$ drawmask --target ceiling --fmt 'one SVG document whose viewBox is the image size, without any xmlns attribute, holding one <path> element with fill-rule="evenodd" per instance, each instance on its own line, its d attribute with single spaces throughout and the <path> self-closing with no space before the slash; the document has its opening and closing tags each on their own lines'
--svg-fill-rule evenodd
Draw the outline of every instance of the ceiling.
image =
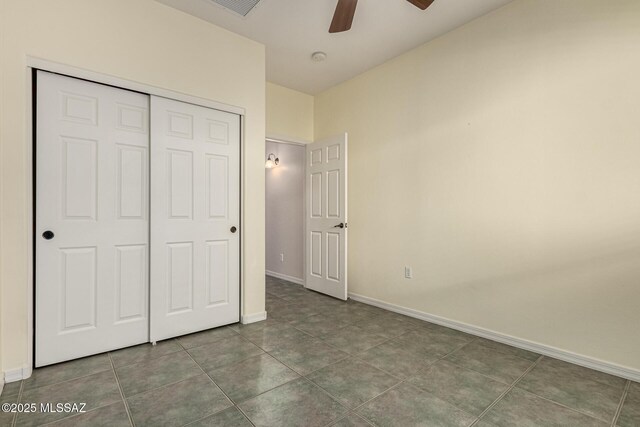
<svg viewBox="0 0 640 427">
<path fill-rule="evenodd" d="M 337 1 L 333 0 L 262 0 L 244 17 L 228 10 L 210 0 L 156 0 L 266 45 L 266 77 L 268 81 L 306 93 L 315 94 L 344 81 L 512 1 L 508 0 L 436 0 L 426 11 L 422 11 L 405 0 L 359 0 L 351 31 L 329 35 L 328 30 Z M 314 51 L 325 51 L 328 58 L 323 62 L 314 62 L 309 58 Z"/>
</svg>

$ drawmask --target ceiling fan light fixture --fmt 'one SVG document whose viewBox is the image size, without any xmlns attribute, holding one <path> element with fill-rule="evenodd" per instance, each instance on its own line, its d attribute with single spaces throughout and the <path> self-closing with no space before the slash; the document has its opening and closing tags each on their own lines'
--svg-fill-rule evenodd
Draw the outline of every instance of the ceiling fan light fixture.
<svg viewBox="0 0 640 427">
<path fill-rule="evenodd" d="M 311 54 L 311 60 L 314 62 L 322 62 L 326 60 L 327 56 L 328 55 L 324 52 L 320 51 L 317 51 Z"/>
</svg>

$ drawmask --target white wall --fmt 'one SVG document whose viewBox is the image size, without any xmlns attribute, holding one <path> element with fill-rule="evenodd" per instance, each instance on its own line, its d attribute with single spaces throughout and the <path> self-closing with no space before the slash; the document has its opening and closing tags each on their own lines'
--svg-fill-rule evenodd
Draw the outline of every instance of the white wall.
<svg viewBox="0 0 640 427">
<path fill-rule="evenodd" d="M 266 272 L 272 272 L 298 279 L 303 281 L 304 275 L 303 237 L 304 229 L 304 168 L 305 148 L 301 146 L 271 142 L 267 141 L 266 145 L 265 160 L 269 153 L 274 153 L 280 160 L 279 166 L 271 169 L 266 169 L 266 252 Z M 280 254 L 284 254 L 284 261 L 281 261 Z"/>
<path fill-rule="evenodd" d="M 288 140 L 294 139 L 304 142 L 311 142 L 313 139 L 313 116 L 314 100 L 313 96 L 287 88 L 268 82 L 266 85 L 266 128 L 267 136 L 272 138 Z"/>
<path fill-rule="evenodd" d="M 349 131 L 349 285 L 352 292 L 594 358 L 640 370 L 640 309 L 640 13 L 640 0 L 518 0 L 315 97 L 315 138 Z M 414 267 L 414 280 L 403 279 L 405 265 Z"/>
<path fill-rule="evenodd" d="M 264 313 L 264 208 L 265 74 L 264 46 L 151 0 L 62 0 L 52 1 L 30 0 L 2 0 L 0 19 L 0 73 L 2 77 L 0 109 L 0 201 L 1 205 L 0 230 L 0 292 L 1 360 L 3 370 L 21 369 L 28 364 L 28 311 L 31 282 L 31 166 L 27 55 L 246 108 L 245 143 L 243 158 L 244 210 L 243 246 L 244 250 L 244 313 L 249 316 Z"/>
</svg>

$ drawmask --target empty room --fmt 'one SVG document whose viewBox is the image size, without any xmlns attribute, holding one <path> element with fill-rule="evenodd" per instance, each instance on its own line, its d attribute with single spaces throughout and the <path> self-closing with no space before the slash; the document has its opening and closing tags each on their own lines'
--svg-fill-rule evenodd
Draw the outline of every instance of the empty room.
<svg viewBox="0 0 640 427">
<path fill-rule="evenodd" d="M 279 426 L 640 427 L 640 0 L 0 0 L 0 426 Z"/>
</svg>

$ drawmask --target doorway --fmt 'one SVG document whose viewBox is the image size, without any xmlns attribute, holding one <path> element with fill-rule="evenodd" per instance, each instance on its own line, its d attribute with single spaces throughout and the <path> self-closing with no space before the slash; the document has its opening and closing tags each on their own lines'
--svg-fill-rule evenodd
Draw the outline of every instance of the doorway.
<svg viewBox="0 0 640 427">
<path fill-rule="evenodd" d="M 265 170 L 265 210 L 266 216 L 265 255 L 266 275 L 298 284 L 304 285 L 304 221 L 305 177 L 305 147 L 301 144 L 272 140 L 267 140 L 265 146 L 265 157 L 267 162 Z"/>
<path fill-rule="evenodd" d="M 348 299 L 347 274 L 347 242 L 348 238 L 347 207 L 347 151 L 348 135 L 345 133 L 303 145 L 268 139 L 265 152 L 266 162 L 266 272 L 268 276 L 300 284 L 309 289 L 343 300 Z"/>
</svg>

